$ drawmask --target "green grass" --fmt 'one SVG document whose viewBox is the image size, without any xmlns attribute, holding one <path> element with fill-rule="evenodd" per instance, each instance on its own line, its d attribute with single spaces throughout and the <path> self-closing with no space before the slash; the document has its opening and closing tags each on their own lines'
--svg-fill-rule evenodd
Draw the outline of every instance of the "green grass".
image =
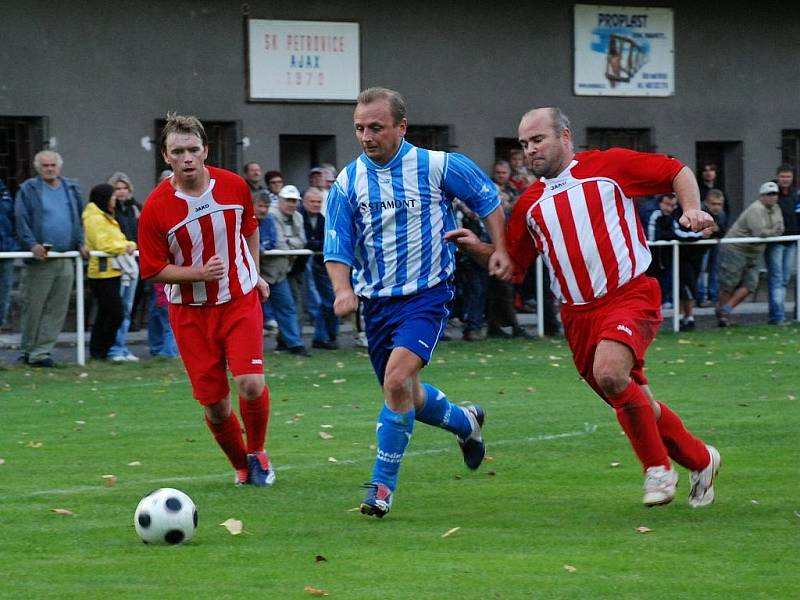
<svg viewBox="0 0 800 600">
<path fill-rule="evenodd" d="M 798 478 L 800 400 L 800 329 L 756 327 L 685 335 L 662 334 L 649 350 L 648 373 L 656 395 L 676 409 L 690 429 L 720 448 L 723 460 L 716 505 L 693 511 L 685 501 L 688 476 L 682 468 L 678 499 L 667 507 L 647 510 L 640 504 L 642 473 L 610 410 L 579 381 L 563 341 L 444 343 L 424 374 L 457 401 L 481 402 L 487 410 L 485 433 L 492 459 L 473 474 L 464 468 L 455 443 L 448 433 L 418 424 L 403 465 L 393 511 L 382 521 L 354 512 L 371 471 L 375 420 L 381 401 L 366 355 L 356 350 L 317 354 L 309 360 L 269 354 L 266 365 L 273 402 L 268 445 L 279 477 L 273 489 L 234 488 L 230 467 L 209 436 L 179 363 L 154 361 L 136 365 L 94 365 L 39 372 L 16 367 L 0 371 L 0 522 L 0 598 L 308 598 L 304 585 L 328 590 L 332 598 L 447 599 L 572 598 L 788 598 L 800 596 L 800 508 Z M 198 505 L 201 526 L 191 544 L 175 547 L 149 547 L 139 542 L 132 525 L 133 510 L 143 493 L 165 485 L 185 490 Z M 243 520 L 245 533 L 234 538 L 219 524 L 231 517 Z M 333 440 L 319 438 L 322 424 L 332 425 Z M 106 488 L 102 475 L 116 475 L 117 484 Z M 55 507 L 73 511 L 74 517 L 53 514 Z M 636 533 L 638 526 L 651 527 L 652 533 Z"/>
</svg>

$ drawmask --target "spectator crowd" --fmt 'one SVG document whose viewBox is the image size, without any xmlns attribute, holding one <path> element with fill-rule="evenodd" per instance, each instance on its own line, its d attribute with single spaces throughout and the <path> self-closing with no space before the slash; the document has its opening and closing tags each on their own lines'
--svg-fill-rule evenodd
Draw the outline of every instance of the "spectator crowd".
<svg viewBox="0 0 800 600">
<path fill-rule="evenodd" d="M 178 353 L 169 321 L 164 283 L 142 283 L 137 262 L 138 220 L 143 205 L 135 199 L 132 181 L 124 172 L 117 172 L 91 189 L 86 203 L 79 182 L 62 175 L 63 159 L 57 152 L 44 150 L 34 157 L 35 176 L 23 182 L 13 197 L 0 179 L 0 252 L 27 251 L 33 255 L 22 264 L 18 298 L 20 342 L 18 362 L 39 367 L 53 367 L 52 352 L 67 315 L 75 276 L 72 261 L 48 259 L 48 252 L 78 251 L 88 260 L 87 281 L 90 292 L 91 358 L 119 362 L 139 361 L 127 345 L 129 331 L 146 325 L 150 355 L 175 358 Z M 692 244 L 703 239 L 770 237 L 800 234 L 800 198 L 791 165 L 780 165 L 773 178 L 761 184 L 758 196 L 734 219 L 729 198 L 719 182 L 717 165 L 705 164 L 697 177 L 704 209 L 714 218 L 714 227 L 698 234 L 679 225 L 680 211 L 675 194 L 639 199 L 639 218 L 648 241 L 675 240 L 688 243 L 680 247 L 679 298 L 672 298 L 672 246 L 652 246 L 653 260 L 647 273 L 659 280 L 664 305 L 680 311 L 682 332 L 695 329 L 694 307 L 714 306 L 719 327 L 731 326 L 736 307 L 758 289 L 762 268 L 766 270 L 769 324 L 787 325 L 786 293 L 796 260 L 797 242 Z M 263 171 L 258 162 L 248 162 L 241 172 L 250 189 L 255 215 L 259 222 L 262 273 L 272 292 L 262 306 L 266 333 L 275 337 L 275 349 L 303 356 L 310 355 L 301 333 L 304 323 L 313 326 L 311 349 L 337 350 L 340 323 L 333 310 L 334 294 L 321 254 L 325 229 L 325 202 L 338 174 L 334 165 L 324 164 L 310 169 L 304 189 L 286 181 L 278 170 Z M 518 313 L 543 309 L 546 336 L 561 335 L 556 307 L 546 280 L 544 306 L 537 308 L 534 271 L 518 286 L 491 276 L 467 255 L 457 255 L 456 292 L 453 316 L 461 322 L 463 340 L 473 342 L 487 338 L 533 338 L 519 322 Z M 491 174 L 507 219 L 520 195 L 536 179 L 526 168 L 522 150 L 512 150 L 507 158 L 494 162 Z M 14 282 L 14 259 L 0 259 L 0 328 L 7 328 Z M 452 201 L 458 224 L 489 240 L 481 220 L 457 197 Z M 357 346 L 367 345 L 358 314 L 352 326 Z M 101 251 L 109 256 L 90 256 L 90 251 Z M 165 170 L 158 183 L 173 175 Z"/>
</svg>

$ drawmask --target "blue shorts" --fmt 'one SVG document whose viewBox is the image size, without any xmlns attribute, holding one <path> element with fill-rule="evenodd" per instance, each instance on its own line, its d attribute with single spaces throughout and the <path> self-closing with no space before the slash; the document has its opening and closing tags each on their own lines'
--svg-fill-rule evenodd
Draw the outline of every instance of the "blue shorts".
<svg viewBox="0 0 800 600">
<path fill-rule="evenodd" d="M 382 386 L 386 368 L 392 349 L 402 346 L 422 358 L 423 364 L 428 363 L 438 342 L 444 333 L 450 314 L 454 297 L 454 287 L 450 281 L 445 281 L 431 288 L 410 296 L 378 298 L 365 300 L 363 313 L 368 344 L 368 350 L 373 368 Z"/>
</svg>

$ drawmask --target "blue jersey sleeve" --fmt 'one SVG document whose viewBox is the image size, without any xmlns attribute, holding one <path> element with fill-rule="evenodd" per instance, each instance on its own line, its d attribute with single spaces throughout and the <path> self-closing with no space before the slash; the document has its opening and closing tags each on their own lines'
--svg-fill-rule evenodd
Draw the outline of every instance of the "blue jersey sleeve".
<svg viewBox="0 0 800 600">
<path fill-rule="evenodd" d="M 323 252 L 325 261 L 336 261 L 352 266 L 354 261 L 355 219 L 352 206 L 338 181 L 331 188 L 327 199 L 326 212 L 326 226 Z"/>
<path fill-rule="evenodd" d="M 478 167 L 475 163 L 465 156 L 458 153 L 449 153 L 447 159 L 443 180 L 443 189 L 448 193 L 462 200 L 468 207 L 482 218 L 486 217 L 500 206 L 496 185 Z"/>
</svg>

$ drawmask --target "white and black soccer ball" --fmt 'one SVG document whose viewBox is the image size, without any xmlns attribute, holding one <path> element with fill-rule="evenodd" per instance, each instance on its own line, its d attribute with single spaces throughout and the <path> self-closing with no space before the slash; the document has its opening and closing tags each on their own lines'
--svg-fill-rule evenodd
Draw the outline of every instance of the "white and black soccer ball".
<svg viewBox="0 0 800 600">
<path fill-rule="evenodd" d="M 178 544 L 187 542 L 191 540 L 197 528 L 198 522 L 198 514 L 195 504 L 189 496 L 180 490 L 169 488 L 160 488 L 143 497 L 137 506 L 134 516 L 134 524 L 137 533 L 145 544 Z"/>
</svg>

